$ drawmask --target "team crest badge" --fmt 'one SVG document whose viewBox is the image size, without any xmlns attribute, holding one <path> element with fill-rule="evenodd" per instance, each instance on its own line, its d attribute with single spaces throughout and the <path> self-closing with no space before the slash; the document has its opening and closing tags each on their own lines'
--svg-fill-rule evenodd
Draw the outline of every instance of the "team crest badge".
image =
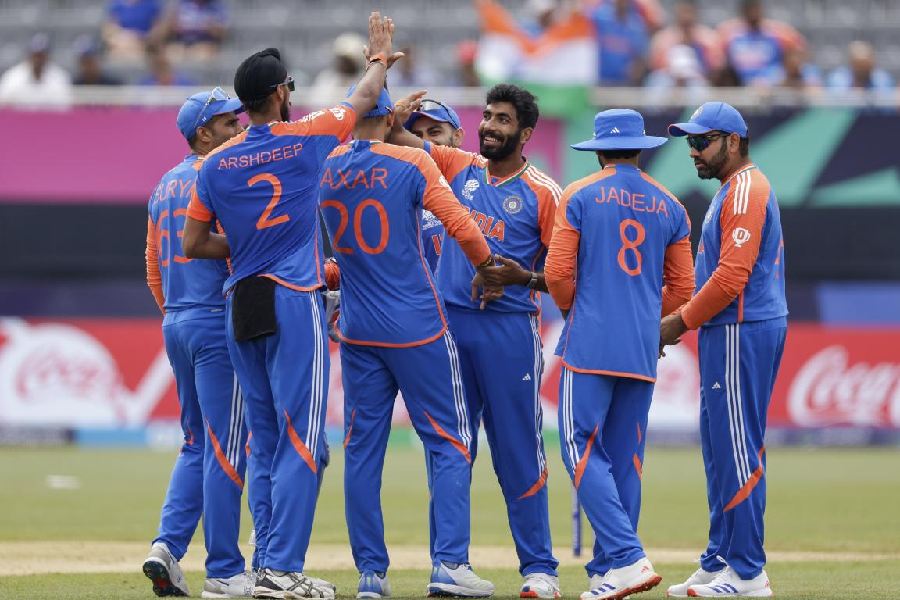
<svg viewBox="0 0 900 600">
<path fill-rule="evenodd" d="M 470 179 L 465 182 L 462 192 L 462 195 L 468 200 L 473 200 L 473 193 L 479 188 L 479 184 L 478 180 L 474 179 Z"/>
<path fill-rule="evenodd" d="M 523 204 L 522 199 L 517 196 L 509 196 L 503 200 L 503 208 L 505 212 L 512 215 L 517 213 L 521 211 Z"/>
</svg>

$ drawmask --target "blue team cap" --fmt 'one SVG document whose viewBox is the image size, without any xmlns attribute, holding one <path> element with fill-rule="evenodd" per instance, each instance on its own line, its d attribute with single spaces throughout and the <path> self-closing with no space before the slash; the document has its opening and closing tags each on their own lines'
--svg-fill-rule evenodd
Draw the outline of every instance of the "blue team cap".
<svg viewBox="0 0 900 600">
<path fill-rule="evenodd" d="M 197 128 L 204 125 L 214 116 L 230 112 L 240 113 L 244 110 L 241 101 L 236 98 L 230 98 L 222 88 L 217 87 L 212 90 L 195 94 L 188 98 L 179 111 L 177 118 L 177 126 L 181 133 L 189 142 L 195 137 Z"/>
<path fill-rule="evenodd" d="M 668 130 L 669 135 L 676 137 L 704 134 L 713 131 L 720 131 L 728 133 L 736 133 L 744 139 L 748 134 L 748 128 L 741 114 L 732 106 L 724 102 L 707 102 L 700 106 L 692 115 L 689 122 L 669 125 Z"/>
<path fill-rule="evenodd" d="M 428 99 L 423 99 L 420 103 L 420 107 L 418 111 L 413 112 L 404 125 L 406 129 L 410 129 L 420 117 L 427 117 L 433 120 L 450 124 L 453 129 L 461 129 L 461 123 L 459 117 L 453 108 L 439 101 Z"/>
<path fill-rule="evenodd" d="M 381 92 L 374 108 L 362 116 L 362 118 L 374 118 L 384 116 L 393 112 L 393 103 L 386 88 L 382 88 Z M 352 85 L 347 92 L 347 97 L 350 97 L 356 88 L 356 85 Z"/>
<path fill-rule="evenodd" d="M 571 146 L 574 150 L 587 151 L 610 150 L 631 150 L 655 148 L 665 143 L 668 138 L 645 135 L 644 122 L 642 115 L 637 111 L 629 109 L 610 109 L 596 113 L 594 121 L 594 138 Z"/>
</svg>

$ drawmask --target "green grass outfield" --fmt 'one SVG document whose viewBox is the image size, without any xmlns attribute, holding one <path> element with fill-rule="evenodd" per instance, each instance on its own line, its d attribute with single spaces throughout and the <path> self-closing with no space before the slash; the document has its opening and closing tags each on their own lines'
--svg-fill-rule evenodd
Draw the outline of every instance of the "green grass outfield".
<svg viewBox="0 0 900 600">
<path fill-rule="evenodd" d="M 154 533 L 174 453 L 130 450 L 2 449 L 0 453 L 4 485 L 0 487 L 0 598 L 153 598 L 148 581 L 139 573 L 140 561 Z M 767 548 L 770 553 L 769 573 L 777 596 L 782 599 L 900 598 L 900 451 L 893 449 L 773 449 L 768 458 Z M 706 529 L 705 486 L 699 449 L 649 448 L 644 468 L 644 505 L 639 533 L 664 580 L 661 587 L 640 597 L 662 598 L 666 585 L 680 580 L 696 567 L 689 559 L 704 546 Z M 387 458 L 383 496 L 388 544 L 402 557 L 390 575 L 396 596 L 421 597 L 428 576 L 426 496 L 421 450 L 393 448 Z M 492 550 L 490 566 L 474 567 L 497 584 L 499 597 L 515 596 L 520 580 L 514 568 L 500 568 L 515 561 L 499 490 L 485 452 L 477 463 L 473 485 L 472 550 Z M 342 455 L 337 447 L 320 498 L 308 568 L 311 573 L 333 580 L 344 597 L 355 592 L 357 574 L 343 563 L 330 561 L 333 548 L 347 554 L 342 495 Z M 570 552 L 570 483 L 561 464 L 558 447 L 550 447 L 551 522 L 555 545 L 564 564 L 560 573 L 565 596 L 574 597 L 586 587 L 584 573 Z M 190 569 L 202 565 L 202 539 L 199 531 L 185 562 Z M 202 585 L 202 571 L 189 572 L 191 589 L 198 594 Z M 50 574 L 56 570 L 71 571 L 84 562 L 84 573 Z M 249 519 L 245 517 L 243 541 L 249 531 Z M 55 475 L 73 479 L 47 479 Z"/>
</svg>

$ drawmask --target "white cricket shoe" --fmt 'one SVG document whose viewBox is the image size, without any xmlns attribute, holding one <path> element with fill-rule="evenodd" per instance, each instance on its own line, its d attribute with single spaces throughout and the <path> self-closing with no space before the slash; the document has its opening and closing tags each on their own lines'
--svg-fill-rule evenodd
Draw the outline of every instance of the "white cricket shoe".
<svg viewBox="0 0 900 600">
<path fill-rule="evenodd" d="M 248 598 L 252 597 L 255 584 L 255 579 L 251 574 L 245 573 L 241 573 L 228 578 L 206 578 L 201 596 L 203 598 Z"/>
<path fill-rule="evenodd" d="M 645 557 L 628 566 L 612 569 L 601 578 L 599 585 L 581 594 L 581 600 L 619 600 L 631 595 L 650 590 L 659 584 L 662 579 L 654 570 L 649 560 Z M 591 580 L 591 586 L 595 583 L 595 575 Z"/>
<path fill-rule="evenodd" d="M 321 598 L 329 600 L 333 600 L 335 596 L 335 590 L 331 587 L 316 584 L 312 579 L 299 572 L 292 572 L 280 571 L 266 568 L 260 571 L 253 590 L 253 598 L 295 599 L 304 598 Z"/>
<path fill-rule="evenodd" d="M 360 576 L 356 598 L 383 598 L 391 596 L 391 589 L 386 574 L 372 571 L 364 571 Z"/>
<path fill-rule="evenodd" d="M 142 568 L 143 573 L 152 581 L 154 593 L 159 597 L 172 596 L 189 596 L 188 586 L 177 560 L 173 556 L 165 543 L 156 541 L 151 547 L 150 552 L 144 562 Z"/>
<path fill-rule="evenodd" d="M 754 578 L 745 580 L 740 578 L 736 572 L 729 567 L 727 567 L 717 573 L 715 578 L 707 584 L 696 584 L 689 587 L 686 594 L 690 597 L 711 597 L 716 598 L 739 597 L 769 597 L 773 596 L 768 577 L 764 570 Z"/>
<path fill-rule="evenodd" d="M 526 575 L 519 595 L 522 598 L 556 599 L 561 597 L 559 577 L 544 573 L 531 573 Z"/>
<path fill-rule="evenodd" d="M 450 597 L 490 597 L 494 592 L 495 587 L 491 582 L 477 576 L 468 563 L 464 563 L 453 565 L 446 563 L 440 562 L 433 567 L 430 582 L 426 589 L 426 596 L 433 597 L 437 596 Z"/>
<path fill-rule="evenodd" d="M 667 597 L 683 598 L 688 597 L 688 588 L 693 585 L 697 585 L 708 584 L 715 578 L 719 571 L 706 571 L 701 567 L 696 570 L 687 580 L 682 583 L 670 586 L 667 590 Z"/>
</svg>

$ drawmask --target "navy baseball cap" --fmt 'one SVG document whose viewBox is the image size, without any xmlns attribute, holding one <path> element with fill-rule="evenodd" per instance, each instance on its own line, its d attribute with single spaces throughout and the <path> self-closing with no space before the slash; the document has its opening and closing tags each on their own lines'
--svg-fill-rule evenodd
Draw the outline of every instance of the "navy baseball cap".
<svg viewBox="0 0 900 600">
<path fill-rule="evenodd" d="M 667 138 L 645 135 L 644 122 L 642 115 L 637 111 L 629 109 L 610 109 L 596 113 L 594 121 L 594 138 L 589 140 L 571 145 L 573 149 L 583 151 L 614 150 L 633 150 L 654 148 L 666 143 Z"/>
<path fill-rule="evenodd" d="M 217 87 L 212 90 L 198 93 L 189 97 L 179 111 L 177 118 L 177 126 L 182 134 L 189 142 L 195 137 L 197 128 L 203 126 L 214 116 L 230 112 L 240 113 L 244 110 L 241 101 L 236 98 L 230 98 L 222 88 Z"/>
<path fill-rule="evenodd" d="M 393 112 L 393 103 L 386 88 L 382 88 L 381 92 L 374 108 L 362 116 L 362 118 L 375 118 L 387 115 Z M 347 94 L 348 99 L 357 87 L 354 85 L 349 88 Z"/>
<path fill-rule="evenodd" d="M 728 133 L 737 133 L 741 138 L 746 138 L 748 134 L 748 128 L 741 114 L 732 106 L 724 102 L 707 102 L 700 106 L 692 115 L 689 122 L 669 125 L 668 130 L 669 135 L 676 137 L 704 134 L 713 131 L 720 131 Z"/>
<path fill-rule="evenodd" d="M 419 110 L 412 113 L 404 125 L 406 129 L 410 129 L 420 117 L 427 117 L 435 121 L 448 123 L 455 129 L 461 129 L 461 123 L 459 117 L 453 108 L 441 102 L 429 99 L 422 99 Z"/>
</svg>

